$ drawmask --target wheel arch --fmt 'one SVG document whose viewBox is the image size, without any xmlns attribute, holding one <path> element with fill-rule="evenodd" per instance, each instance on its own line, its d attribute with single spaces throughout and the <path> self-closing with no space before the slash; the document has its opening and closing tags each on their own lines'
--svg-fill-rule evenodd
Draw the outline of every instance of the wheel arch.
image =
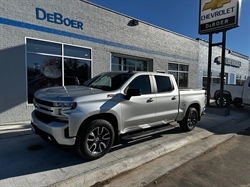
<svg viewBox="0 0 250 187">
<path fill-rule="evenodd" d="M 78 130 L 77 135 L 77 137 L 79 133 L 84 127 L 84 125 L 86 125 L 90 122 L 96 119 L 102 119 L 107 121 L 113 126 L 115 134 L 115 142 L 118 142 L 119 140 L 119 136 L 118 121 L 115 115 L 110 113 L 99 113 L 101 114 L 97 114 L 90 116 L 83 121 L 80 126 Z"/>
</svg>

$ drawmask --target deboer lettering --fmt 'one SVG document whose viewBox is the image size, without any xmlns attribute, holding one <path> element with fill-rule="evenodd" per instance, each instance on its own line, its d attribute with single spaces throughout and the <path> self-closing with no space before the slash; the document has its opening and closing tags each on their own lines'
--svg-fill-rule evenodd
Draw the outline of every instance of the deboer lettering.
<svg viewBox="0 0 250 187">
<path fill-rule="evenodd" d="M 36 8 L 36 19 L 41 20 L 47 20 L 45 21 L 57 24 L 64 24 L 66 26 L 70 26 L 70 27 L 83 30 L 83 24 L 82 22 L 67 18 L 64 18 L 62 14 L 56 12 L 52 13 L 47 13 L 44 9 L 38 8 Z"/>
<path fill-rule="evenodd" d="M 216 27 L 225 25 L 229 24 L 229 20 L 227 19 L 221 19 L 223 20 L 219 20 L 208 24 L 206 24 L 206 29 Z"/>
</svg>

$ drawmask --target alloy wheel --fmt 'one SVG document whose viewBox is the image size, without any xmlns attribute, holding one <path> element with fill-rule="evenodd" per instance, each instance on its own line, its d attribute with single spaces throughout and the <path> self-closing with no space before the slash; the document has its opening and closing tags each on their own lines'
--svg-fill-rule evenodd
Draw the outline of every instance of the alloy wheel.
<svg viewBox="0 0 250 187">
<path fill-rule="evenodd" d="M 109 145 L 111 136 L 109 130 L 105 127 L 97 127 L 91 131 L 88 135 L 87 140 L 87 149 L 93 154 L 97 154 L 103 152 L 108 146 Z"/>
<path fill-rule="evenodd" d="M 197 113 L 193 111 L 189 113 L 191 114 L 188 115 L 187 122 L 187 126 L 192 127 L 196 125 L 197 121 Z"/>
</svg>

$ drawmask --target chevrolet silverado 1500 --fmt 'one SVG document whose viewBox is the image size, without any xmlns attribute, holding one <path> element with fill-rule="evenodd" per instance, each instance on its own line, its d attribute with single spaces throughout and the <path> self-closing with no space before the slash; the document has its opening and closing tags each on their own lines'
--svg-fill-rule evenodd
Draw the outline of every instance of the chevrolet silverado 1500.
<svg viewBox="0 0 250 187">
<path fill-rule="evenodd" d="M 91 160 L 99 158 L 103 156 L 110 150 L 111 146 L 121 138 L 129 140 L 163 131 L 171 127 L 171 122 L 178 121 L 180 128 L 184 131 L 191 131 L 204 113 L 206 100 L 206 94 L 205 90 L 197 89 L 178 89 L 174 76 L 169 74 L 150 72 L 107 72 L 99 75 L 86 82 L 83 86 L 68 86 L 52 87 L 39 90 L 35 93 L 33 101 L 35 109 L 32 113 L 31 127 L 34 132 L 38 134 L 43 138 L 61 145 L 74 145 L 79 154 L 86 159 Z"/>
</svg>

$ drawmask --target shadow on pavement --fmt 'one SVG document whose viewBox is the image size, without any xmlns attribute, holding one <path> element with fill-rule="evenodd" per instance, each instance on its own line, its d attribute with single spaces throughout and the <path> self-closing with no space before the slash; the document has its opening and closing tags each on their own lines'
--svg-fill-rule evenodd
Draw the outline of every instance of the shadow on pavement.
<svg viewBox="0 0 250 187">
<path fill-rule="evenodd" d="M 13 177 L 51 170 L 62 168 L 84 163 L 85 161 L 74 152 L 66 149 L 61 149 L 57 147 L 46 142 L 39 137 L 33 134 L 28 134 L 21 136 L 15 136 L 10 138 L 0 139 L 1 143 L 0 152 L 0 159 L 1 157 L 0 166 L 0 180 Z"/>
</svg>

